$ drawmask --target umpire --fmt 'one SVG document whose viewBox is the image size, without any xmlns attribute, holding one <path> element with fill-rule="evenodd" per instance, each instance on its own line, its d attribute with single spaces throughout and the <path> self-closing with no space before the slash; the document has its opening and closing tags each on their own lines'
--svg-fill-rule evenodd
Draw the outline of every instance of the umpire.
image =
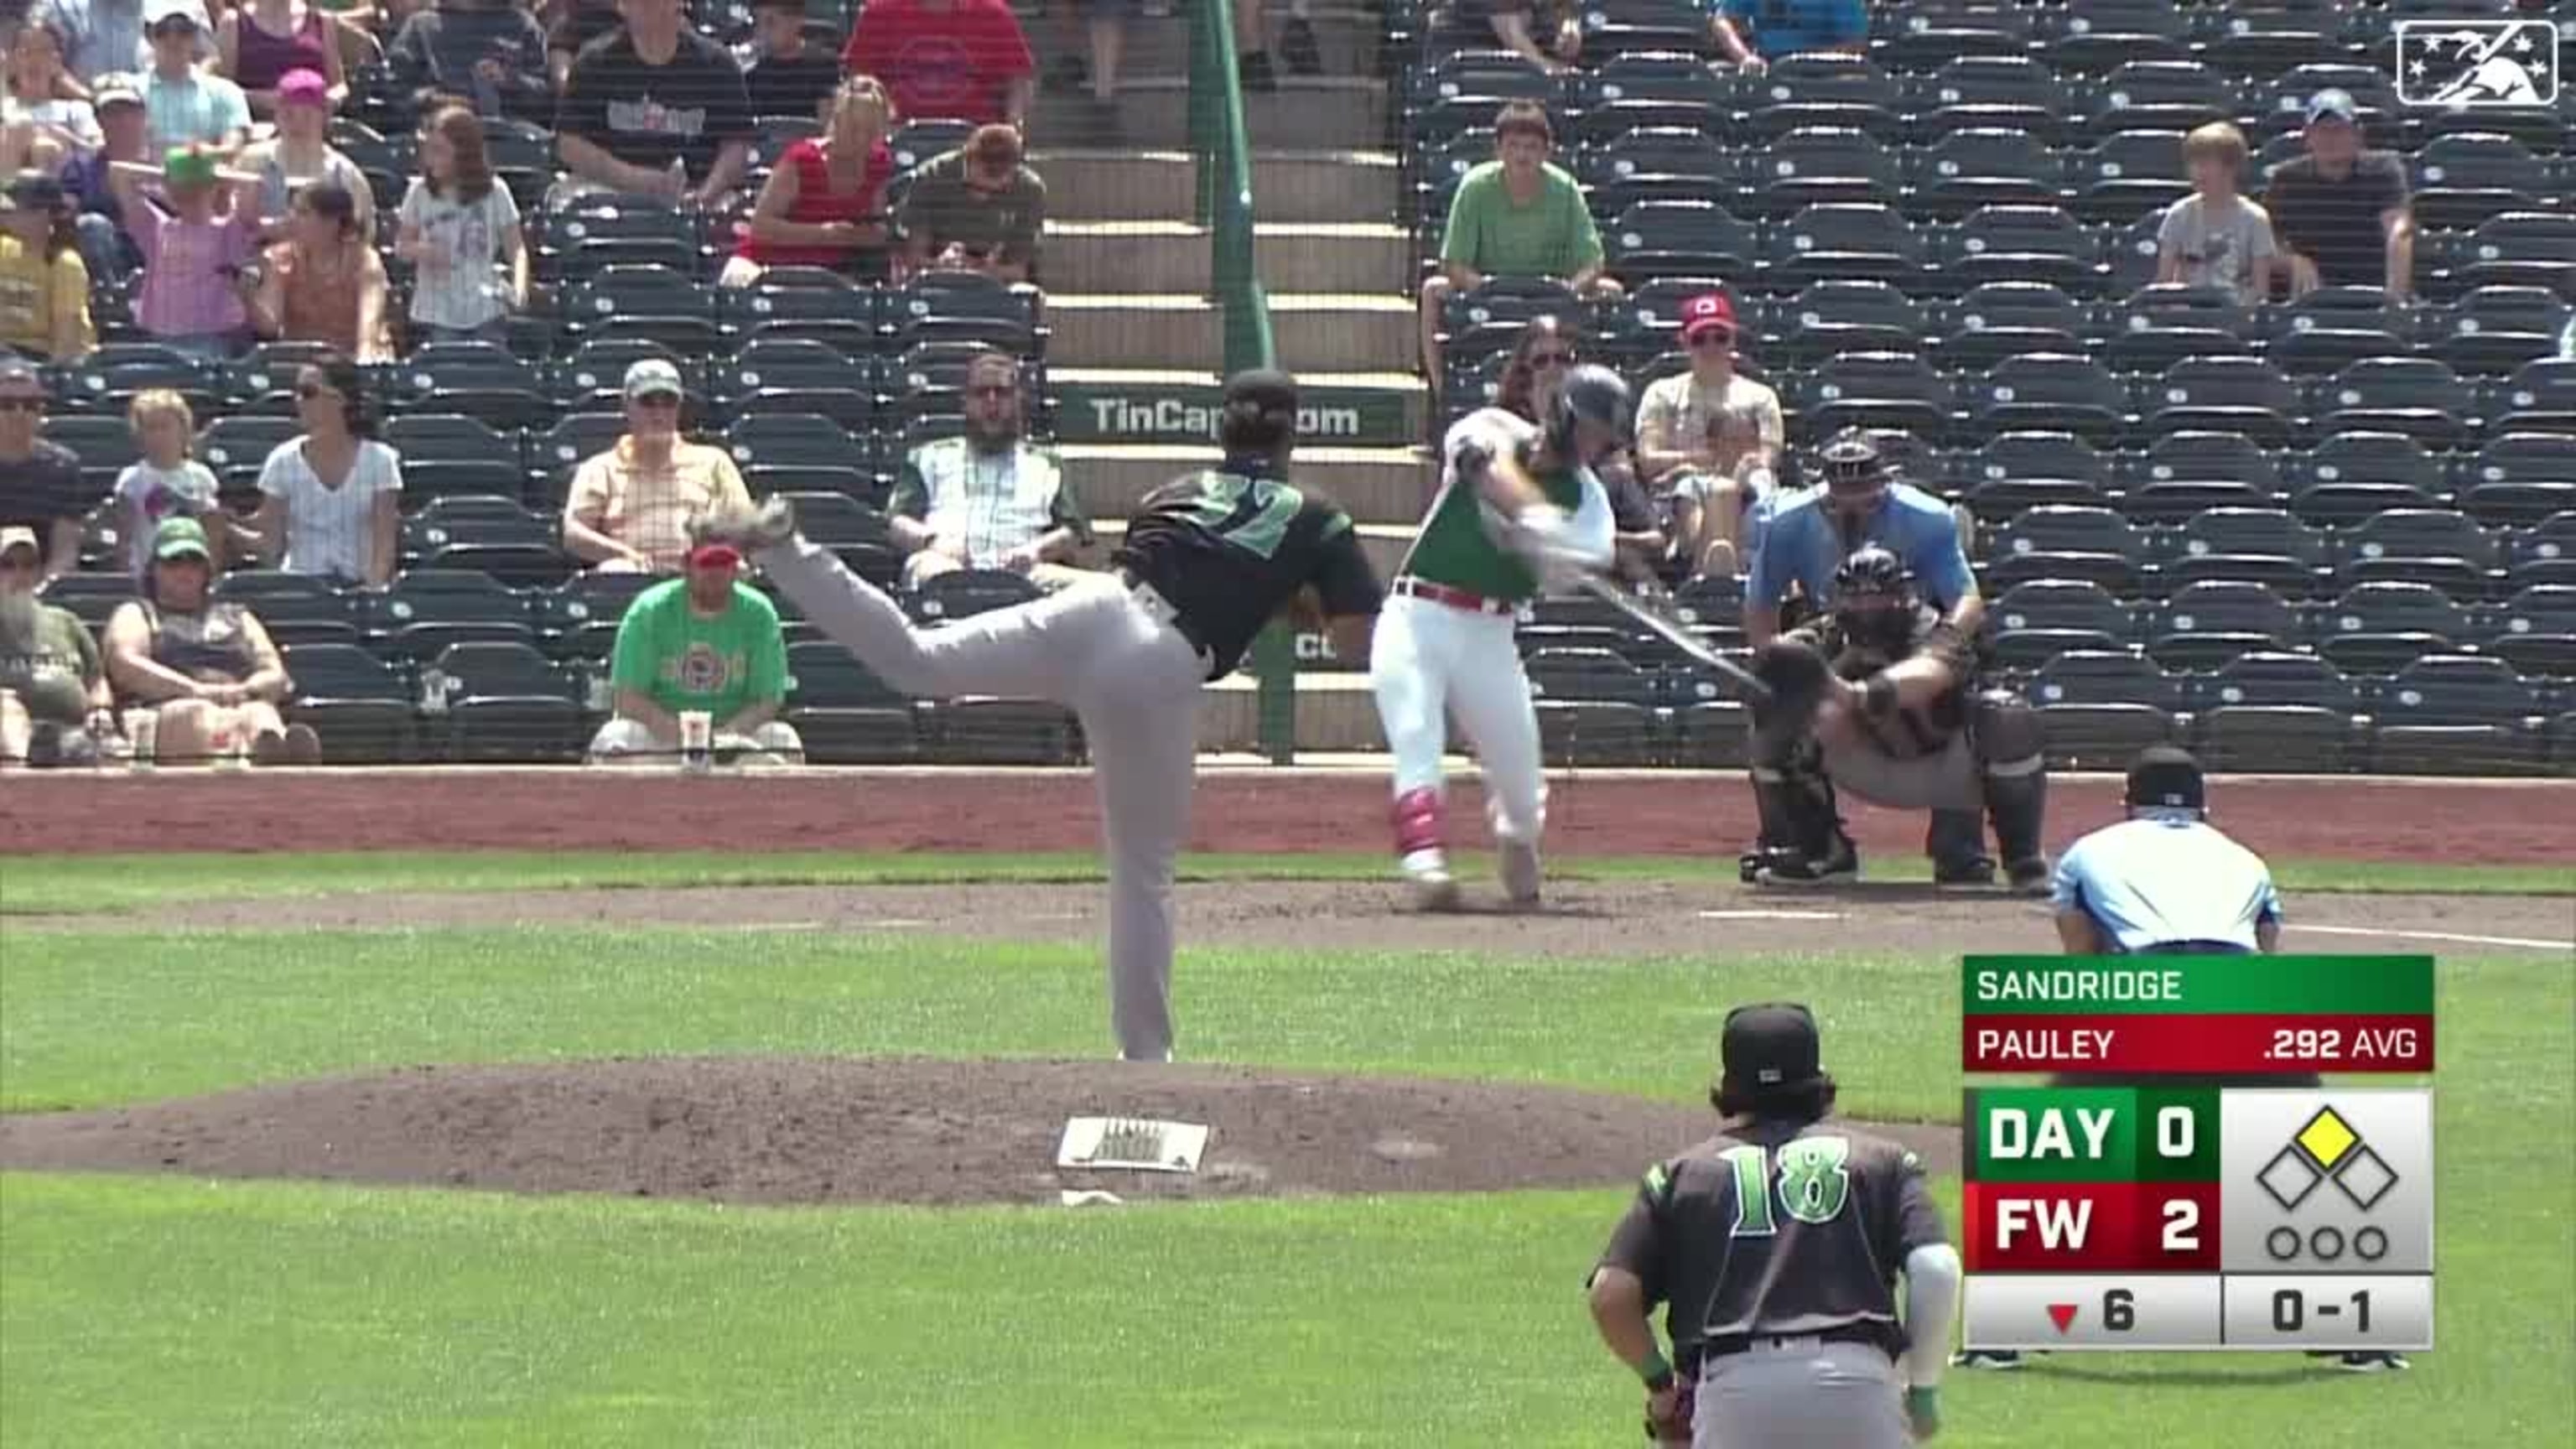
<svg viewBox="0 0 2576 1449">
<path fill-rule="evenodd" d="M 1939 1427 L 1937 1387 L 1946 1359 L 1962 1272 L 1916 1155 L 1897 1144 L 1828 1125 L 1837 1086 L 1821 1069 L 1817 1022 L 1802 1004 L 1763 1004 L 1736 1008 L 1723 1024 L 1721 1075 L 1710 1100 L 1726 1122 L 1713 1139 L 1651 1168 L 1588 1281 L 1590 1309 L 1604 1342 L 1646 1385 L 1647 1434 L 1659 1444 L 1752 1449 L 1828 1444 L 1844 1449 L 1891 1449 L 1931 1437 Z M 1673 1359 L 1660 1352 L 1649 1314 L 1663 1302 Z M 1894 1284 L 1903 1268 L 1905 1311 L 1900 1321 Z"/>
</svg>

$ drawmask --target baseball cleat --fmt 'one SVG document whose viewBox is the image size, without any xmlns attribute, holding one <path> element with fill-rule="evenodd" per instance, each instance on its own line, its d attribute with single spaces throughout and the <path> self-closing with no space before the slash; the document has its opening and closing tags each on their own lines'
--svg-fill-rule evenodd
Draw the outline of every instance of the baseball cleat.
<svg viewBox="0 0 2576 1449">
<path fill-rule="evenodd" d="M 2411 1369 L 2411 1364 L 2402 1354 L 2386 1351 L 2353 1351 L 2331 1356 L 2335 1359 L 2335 1367 L 2340 1371 L 2361 1374 L 2405 1371 Z"/>
<path fill-rule="evenodd" d="M 749 506 L 722 500 L 690 520 L 688 531 L 693 546 L 710 543 L 731 544 L 745 553 L 755 553 L 782 546 L 796 536 L 796 521 L 793 506 L 783 497 L 773 497 Z"/>
<path fill-rule="evenodd" d="M 1426 851 L 1407 858 L 1403 863 L 1404 874 L 1410 885 L 1416 906 L 1426 912 L 1443 912 L 1456 910 L 1460 903 L 1460 891 L 1441 851 Z"/>
<path fill-rule="evenodd" d="M 1939 888 L 1981 888 L 1994 886 L 1996 878 L 1995 866 L 1989 861 L 1979 859 L 1954 862 L 1936 862 L 1933 877 L 1935 886 Z"/>
<path fill-rule="evenodd" d="M 1497 872 L 1506 894 L 1515 905 L 1527 906 L 1536 904 L 1540 898 L 1542 882 L 1541 861 L 1537 847 L 1532 843 L 1505 841 L 1498 845 Z"/>
<path fill-rule="evenodd" d="M 1756 872 L 1756 883 L 1761 885 L 1800 888 L 1854 881 L 1858 875 L 1858 861 L 1856 849 L 1847 837 L 1837 839 L 1831 853 L 1821 859 L 1815 859 L 1795 850 L 1776 850 Z"/>
<path fill-rule="evenodd" d="M 2023 1354 L 2018 1350 L 1966 1350 L 1954 1356 L 1951 1366 L 1957 1368 L 1995 1371 L 2014 1370 L 2023 1366 Z"/>
<path fill-rule="evenodd" d="M 2050 895 L 2052 871 L 2050 863 L 2044 856 L 2012 862 L 2007 869 L 2011 892 L 2017 896 L 2042 897 Z"/>
</svg>

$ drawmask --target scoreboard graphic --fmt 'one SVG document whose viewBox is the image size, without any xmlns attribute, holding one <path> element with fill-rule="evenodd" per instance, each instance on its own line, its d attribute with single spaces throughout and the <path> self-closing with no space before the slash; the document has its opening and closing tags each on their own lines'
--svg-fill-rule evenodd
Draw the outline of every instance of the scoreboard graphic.
<svg viewBox="0 0 2576 1449">
<path fill-rule="evenodd" d="M 2432 1347 L 2434 1144 L 2429 1087 L 2319 1084 L 2319 1073 L 2421 1075 L 2433 1068 L 2433 964 L 2429 957 L 1969 957 L 1964 982 L 1966 1284 L 1963 1347 L 2026 1350 L 2420 1350 Z M 2044 1074 L 2047 1085 L 1976 1085 L 1979 1074 Z"/>
</svg>

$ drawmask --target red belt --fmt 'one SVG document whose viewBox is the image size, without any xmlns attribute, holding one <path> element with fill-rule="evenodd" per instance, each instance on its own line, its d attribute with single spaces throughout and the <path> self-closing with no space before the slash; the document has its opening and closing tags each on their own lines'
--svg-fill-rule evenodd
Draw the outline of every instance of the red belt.
<svg viewBox="0 0 2576 1449">
<path fill-rule="evenodd" d="M 1391 586 L 1394 592 L 1465 611 L 1506 617 L 1516 612 L 1516 605 L 1407 575 L 1396 578 Z"/>
</svg>

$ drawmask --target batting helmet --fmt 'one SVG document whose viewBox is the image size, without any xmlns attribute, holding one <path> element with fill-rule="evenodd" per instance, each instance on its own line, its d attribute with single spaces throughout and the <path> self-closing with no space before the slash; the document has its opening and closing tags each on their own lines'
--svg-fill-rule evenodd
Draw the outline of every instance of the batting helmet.
<svg viewBox="0 0 2576 1449">
<path fill-rule="evenodd" d="M 1546 439 L 1551 452 L 1562 458 L 1590 462 L 1577 449 L 1578 424 L 1589 421 L 1624 438 L 1630 427 L 1630 390 L 1619 374 L 1598 365 L 1585 364 L 1575 367 L 1561 382 L 1552 397 L 1546 422 Z"/>
</svg>

